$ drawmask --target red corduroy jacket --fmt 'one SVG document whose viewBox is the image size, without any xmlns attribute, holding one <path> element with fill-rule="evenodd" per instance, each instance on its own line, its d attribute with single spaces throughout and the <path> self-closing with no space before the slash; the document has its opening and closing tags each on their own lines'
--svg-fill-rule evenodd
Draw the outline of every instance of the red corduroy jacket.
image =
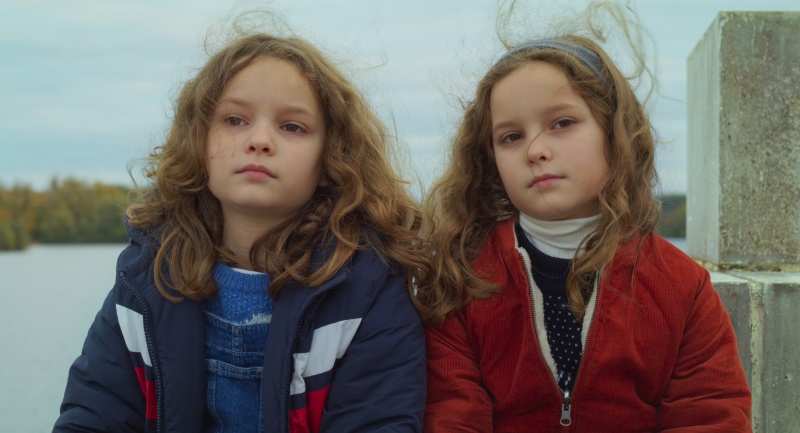
<svg viewBox="0 0 800 433">
<path fill-rule="evenodd" d="M 511 220 L 496 226 L 474 265 L 477 271 L 502 287 L 502 292 L 487 299 L 477 299 L 445 320 L 442 328 L 427 328 L 428 374 L 428 398 L 424 423 L 426 432 L 672 432 L 750 432 L 751 395 L 738 354 L 735 336 L 727 313 L 711 283 L 708 272 L 662 238 L 652 234 L 621 246 L 606 268 L 583 325 L 589 327 L 581 364 L 572 395 L 565 399 L 546 362 L 536 328 L 544 322 L 534 317 L 532 294 L 538 291 L 525 265 L 529 258 L 518 245 Z"/>
</svg>

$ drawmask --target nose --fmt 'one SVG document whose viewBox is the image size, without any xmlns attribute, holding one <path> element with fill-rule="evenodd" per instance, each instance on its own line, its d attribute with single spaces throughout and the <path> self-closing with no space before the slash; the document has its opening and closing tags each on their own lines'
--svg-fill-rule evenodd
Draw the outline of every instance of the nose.
<svg viewBox="0 0 800 433">
<path fill-rule="evenodd" d="M 275 149 L 274 138 L 271 133 L 270 129 L 268 125 L 259 125 L 257 124 L 252 127 L 250 136 L 248 138 L 246 145 L 246 151 L 249 153 L 260 153 L 269 154 L 274 153 Z"/>
<path fill-rule="evenodd" d="M 532 164 L 549 160 L 552 156 L 549 148 L 545 140 L 541 131 L 532 137 L 528 144 L 526 157 L 529 163 Z"/>
</svg>

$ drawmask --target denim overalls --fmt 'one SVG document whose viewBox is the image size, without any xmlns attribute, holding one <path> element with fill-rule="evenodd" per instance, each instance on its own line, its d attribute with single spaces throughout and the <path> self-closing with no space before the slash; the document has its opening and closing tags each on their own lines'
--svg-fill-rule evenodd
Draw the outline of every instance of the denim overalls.
<svg viewBox="0 0 800 433">
<path fill-rule="evenodd" d="M 262 378 L 264 358 L 264 350 L 273 308 L 273 303 L 267 295 L 268 275 L 233 269 L 219 263 L 214 269 L 214 277 L 219 289 L 218 295 L 205 302 L 207 389 L 207 407 L 204 422 L 204 433 L 251 432 L 264 432 L 264 423 L 262 405 Z"/>
</svg>

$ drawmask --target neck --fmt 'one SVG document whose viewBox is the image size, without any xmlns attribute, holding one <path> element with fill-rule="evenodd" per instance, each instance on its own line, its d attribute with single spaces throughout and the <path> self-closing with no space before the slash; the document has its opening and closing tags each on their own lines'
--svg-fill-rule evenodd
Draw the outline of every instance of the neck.
<svg viewBox="0 0 800 433">
<path fill-rule="evenodd" d="M 277 223 L 263 220 L 265 218 L 250 217 L 239 215 L 233 216 L 225 215 L 224 224 L 223 245 L 229 249 L 234 255 L 242 268 L 250 270 L 254 268 L 250 260 L 250 251 L 255 240 L 267 233 L 275 227 Z"/>
</svg>

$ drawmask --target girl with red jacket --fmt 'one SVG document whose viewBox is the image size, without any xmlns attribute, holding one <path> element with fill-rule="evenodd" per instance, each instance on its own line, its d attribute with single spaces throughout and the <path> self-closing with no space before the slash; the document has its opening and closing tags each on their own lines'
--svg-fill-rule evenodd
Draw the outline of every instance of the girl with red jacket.
<svg viewBox="0 0 800 433">
<path fill-rule="evenodd" d="M 428 384 L 425 430 L 431 432 L 749 432 L 751 399 L 731 323 L 705 269 L 653 232 L 660 206 L 652 191 L 656 183 L 654 136 L 650 122 L 629 81 L 594 40 L 577 35 L 564 35 L 553 38 L 532 40 L 512 48 L 494 64 L 479 83 L 474 100 L 469 103 L 455 137 L 449 166 L 427 200 L 438 219 L 432 238 L 440 277 L 436 291 L 421 290 L 417 296 L 435 311 L 427 328 Z M 590 9 L 589 14 L 620 13 L 612 4 Z M 636 59 L 643 58 L 632 43 Z"/>
</svg>

